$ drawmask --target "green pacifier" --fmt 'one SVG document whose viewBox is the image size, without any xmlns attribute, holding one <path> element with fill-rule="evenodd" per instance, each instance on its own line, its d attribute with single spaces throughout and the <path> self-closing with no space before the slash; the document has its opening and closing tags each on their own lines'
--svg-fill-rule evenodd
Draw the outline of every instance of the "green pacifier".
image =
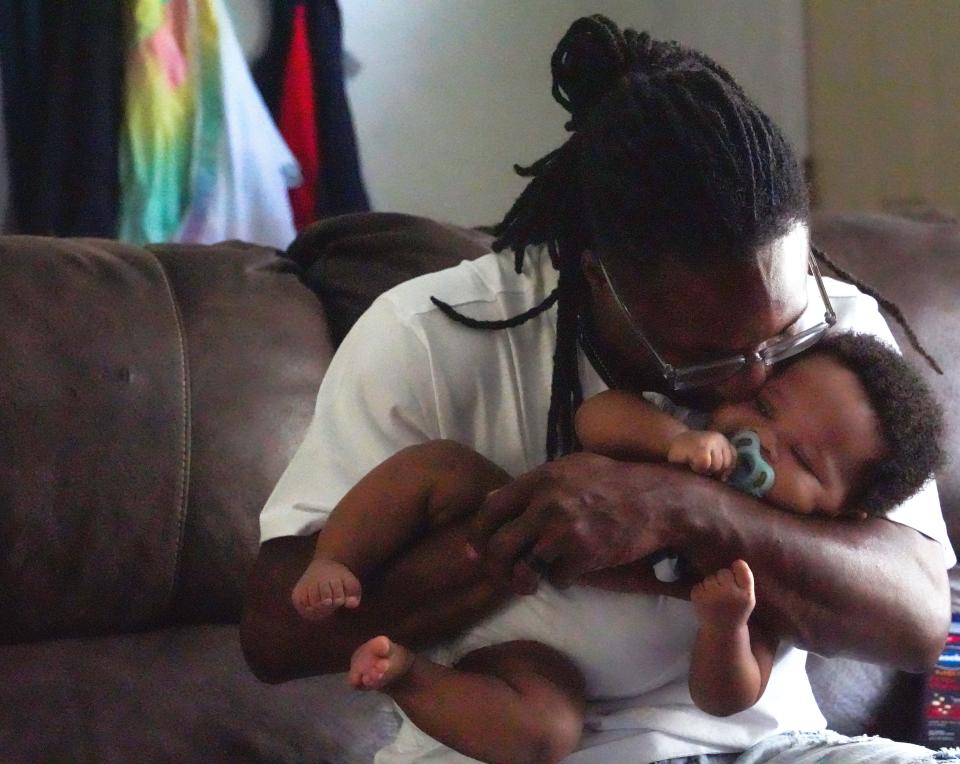
<svg viewBox="0 0 960 764">
<path fill-rule="evenodd" d="M 727 482 L 733 487 L 758 497 L 762 497 L 773 486 L 775 478 L 774 468 L 767 463 L 762 454 L 758 434 L 752 430 L 746 429 L 738 432 L 731 436 L 730 440 L 737 453 L 738 459 L 734 470 Z"/>
</svg>

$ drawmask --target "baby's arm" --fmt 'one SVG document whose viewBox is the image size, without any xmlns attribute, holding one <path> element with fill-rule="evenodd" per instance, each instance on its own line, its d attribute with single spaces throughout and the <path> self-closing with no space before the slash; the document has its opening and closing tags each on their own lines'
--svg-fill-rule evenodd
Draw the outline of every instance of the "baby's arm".
<svg viewBox="0 0 960 764">
<path fill-rule="evenodd" d="M 379 689 L 391 696 L 419 728 L 446 745 L 470 757 L 488 762 L 541 764 L 560 761 L 575 749 L 582 731 L 584 708 L 584 687 L 580 672 L 561 652 L 536 641 L 513 641 L 482 648 L 467 654 L 452 668 L 439 665 L 380 635 L 362 646 L 354 654 L 348 679 L 357 689 Z"/>
<path fill-rule="evenodd" d="M 755 625 L 747 625 L 755 604 L 755 594 L 752 572 L 744 560 L 736 560 L 729 569 L 722 569 L 695 586 L 691 592 L 691 600 L 700 623 L 692 652 L 689 682 L 691 697 L 702 710 L 717 716 L 727 716 L 749 708 L 761 698 L 769 678 L 778 642 Z"/>
<path fill-rule="evenodd" d="M 408 447 L 377 466 L 346 494 L 333 511 L 318 538 L 313 559 L 293 589 L 291 601 L 304 618 L 320 620 L 339 606 L 355 607 L 359 605 L 361 589 L 359 580 L 374 570 L 422 532 L 444 525 L 475 510 L 489 492 L 506 484 L 510 477 L 492 462 L 456 442 L 439 440 Z"/>
<path fill-rule="evenodd" d="M 685 464 L 697 473 L 715 475 L 725 478 L 732 470 L 736 461 L 736 452 L 726 437 L 718 432 L 690 430 L 685 424 L 638 395 L 618 390 L 607 390 L 584 401 L 576 413 L 575 426 L 579 440 L 586 450 L 613 458 L 632 461 L 663 460 L 678 464 Z"/>
</svg>

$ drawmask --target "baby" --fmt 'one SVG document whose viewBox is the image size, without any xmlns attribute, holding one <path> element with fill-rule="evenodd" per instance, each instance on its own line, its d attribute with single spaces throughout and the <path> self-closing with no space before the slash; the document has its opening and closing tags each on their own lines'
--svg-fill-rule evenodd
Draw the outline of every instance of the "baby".
<svg viewBox="0 0 960 764">
<path fill-rule="evenodd" d="M 720 406 L 707 417 L 705 429 L 696 429 L 637 395 L 609 390 L 586 401 L 576 415 L 577 435 L 586 450 L 626 460 L 666 460 L 735 484 L 787 512 L 855 520 L 884 514 L 917 491 L 941 462 L 942 412 L 918 374 L 894 351 L 869 335 L 838 334 L 779 366 L 752 400 Z M 421 730 L 466 755 L 486 761 L 559 760 L 575 749 L 581 732 L 587 684 L 579 660 L 549 645 L 549 634 L 542 641 L 518 638 L 480 647 L 460 656 L 452 667 L 438 664 L 380 635 L 360 646 L 352 658 L 349 680 L 355 687 L 386 691 Z M 508 482 L 509 477 L 492 463 L 456 444 L 440 442 L 407 448 L 374 469 L 339 503 L 319 536 L 314 558 L 292 592 L 293 604 L 305 619 L 322 619 L 338 607 L 358 607 L 362 579 L 428 527 L 436 527 L 475 510 L 486 493 Z M 745 561 L 738 560 L 692 587 L 691 600 L 699 623 L 690 658 L 689 687 L 693 701 L 708 714 L 728 715 L 748 708 L 760 699 L 771 671 L 778 640 L 749 621 L 755 602 L 752 572 Z"/>
</svg>

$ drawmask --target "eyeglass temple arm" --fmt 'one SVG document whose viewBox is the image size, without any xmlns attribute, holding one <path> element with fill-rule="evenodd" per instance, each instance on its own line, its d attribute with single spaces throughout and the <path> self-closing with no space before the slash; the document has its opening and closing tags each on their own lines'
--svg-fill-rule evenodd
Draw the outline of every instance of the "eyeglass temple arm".
<svg viewBox="0 0 960 764">
<path fill-rule="evenodd" d="M 633 331 L 660 366 L 662 374 L 668 381 L 673 379 L 676 375 L 674 367 L 663 359 L 647 338 L 619 295 L 602 260 L 597 257 L 597 261 L 611 294 L 614 298 L 620 311 L 624 314 L 630 324 Z"/>
<path fill-rule="evenodd" d="M 809 263 L 814 276 L 825 307 L 825 321 L 831 326 L 836 323 L 836 314 L 827 294 L 818 265 L 816 261 L 816 250 L 812 245 L 809 257 Z"/>
</svg>

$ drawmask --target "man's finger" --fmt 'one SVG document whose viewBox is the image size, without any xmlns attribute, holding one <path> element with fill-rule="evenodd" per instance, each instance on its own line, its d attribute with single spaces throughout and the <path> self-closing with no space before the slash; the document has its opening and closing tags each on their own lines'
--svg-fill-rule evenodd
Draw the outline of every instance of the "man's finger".
<svg viewBox="0 0 960 764">
<path fill-rule="evenodd" d="M 541 576 L 546 569 L 542 561 L 529 558 L 516 562 L 513 568 L 510 584 L 510 588 L 515 594 L 526 595 L 535 593 L 538 588 Z"/>
<path fill-rule="evenodd" d="M 496 580 L 511 581 L 513 568 L 517 562 L 526 560 L 542 531 L 543 513 L 535 504 L 526 507 L 524 512 L 495 530 L 487 541 L 483 556 L 485 569 L 488 575 Z"/>
<path fill-rule="evenodd" d="M 582 554 L 576 554 L 574 550 L 582 548 L 573 546 L 570 526 L 557 523 L 547 524 L 533 548 L 533 556 L 549 564 L 548 580 L 562 588 L 572 584 L 582 575 L 593 569 L 589 560 Z"/>
<path fill-rule="evenodd" d="M 724 464 L 724 456 L 722 448 L 721 448 L 715 446 L 711 448 L 711 472 L 714 473 L 720 472 L 723 468 Z"/>
<path fill-rule="evenodd" d="M 535 472 L 523 475 L 497 490 L 488 494 L 470 524 L 467 535 L 469 544 L 481 555 L 485 553 L 490 539 L 501 527 L 522 513 L 527 505 L 529 496 L 539 481 Z"/>
</svg>

